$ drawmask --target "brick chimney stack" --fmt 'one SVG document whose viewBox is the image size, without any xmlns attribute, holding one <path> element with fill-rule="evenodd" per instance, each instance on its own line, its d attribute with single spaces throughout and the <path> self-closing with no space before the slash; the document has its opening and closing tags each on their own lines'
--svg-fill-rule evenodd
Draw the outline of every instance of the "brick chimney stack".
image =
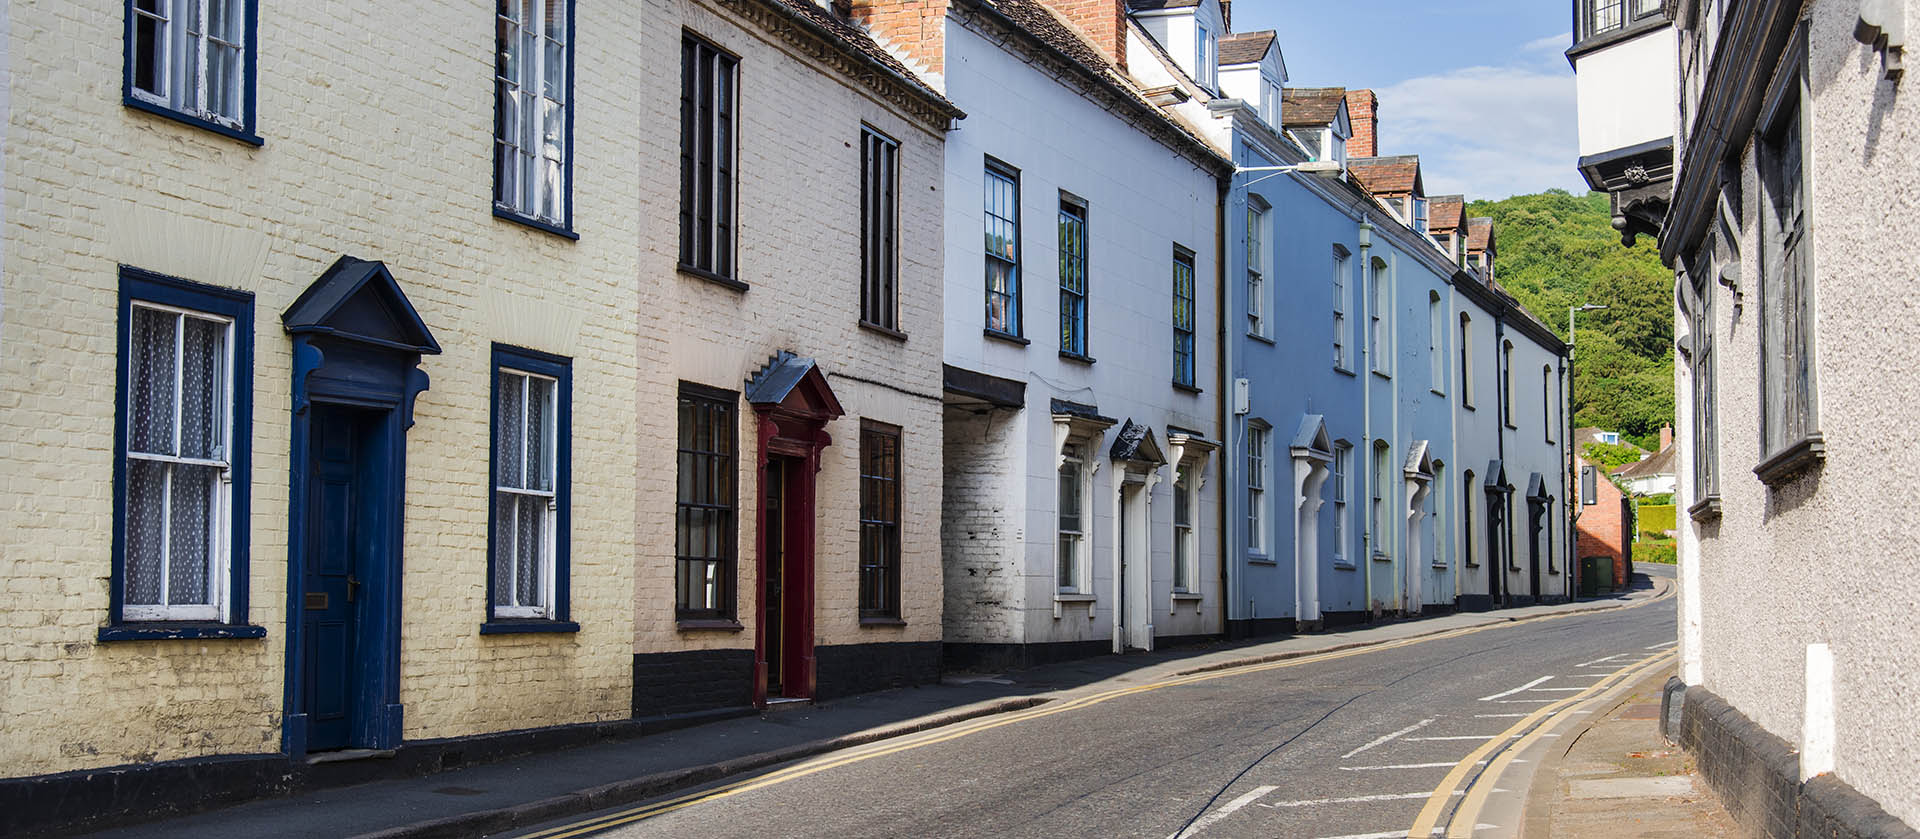
<svg viewBox="0 0 1920 839">
<path fill-rule="evenodd" d="M 1040 0 L 1055 14 L 1077 28 L 1096 49 L 1123 72 L 1127 72 L 1126 55 L 1127 16 L 1125 0 Z"/>
<path fill-rule="evenodd" d="M 1353 134 L 1347 145 L 1349 157 L 1374 157 L 1379 155 L 1377 136 L 1377 97 L 1370 89 L 1348 90 L 1346 98 Z"/>
<path fill-rule="evenodd" d="M 1663 424 L 1660 430 L 1659 443 L 1659 451 L 1664 451 L 1673 444 L 1673 427 L 1669 424 Z"/>
<path fill-rule="evenodd" d="M 935 76 L 944 76 L 944 27 L 948 4 L 947 0 L 850 0 L 852 19 L 866 26 L 874 35 L 885 43 L 904 52 L 909 63 Z M 937 78 L 931 80 L 937 89 L 944 89 L 944 82 Z"/>
</svg>

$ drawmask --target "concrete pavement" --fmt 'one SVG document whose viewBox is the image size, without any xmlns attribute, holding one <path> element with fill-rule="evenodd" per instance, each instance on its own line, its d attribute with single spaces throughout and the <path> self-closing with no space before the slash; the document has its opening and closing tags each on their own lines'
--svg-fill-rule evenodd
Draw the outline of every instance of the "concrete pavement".
<svg viewBox="0 0 1920 839">
<path fill-rule="evenodd" d="M 1613 599 L 1406 621 L 1271 641 L 1098 658 L 1020 672 L 956 677 L 941 685 L 893 691 L 627 741 L 580 748 L 433 775 L 311 793 L 99 834 L 105 836 L 346 836 L 466 836 L 497 832 L 655 797 L 833 751 L 883 743 L 920 730 L 930 737 L 993 714 L 1013 718 L 1039 703 L 1061 707 L 1170 680 L 1204 678 L 1204 674 L 1350 650 L 1389 649 L 1438 635 L 1641 604 L 1665 594 L 1668 583 L 1652 580 L 1636 591 Z"/>
</svg>

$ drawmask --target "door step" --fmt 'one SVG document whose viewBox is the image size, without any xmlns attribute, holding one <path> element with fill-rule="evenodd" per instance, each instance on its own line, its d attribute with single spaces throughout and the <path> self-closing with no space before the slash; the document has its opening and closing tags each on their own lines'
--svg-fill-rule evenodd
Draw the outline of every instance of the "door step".
<svg viewBox="0 0 1920 839">
<path fill-rule="evenodd" d="M 397 750 L 389 749 L 345 749 L 341 750 L 313 753 L 309 754 L 306 759 L 308 765 L 376 759 L 389 759 L 395 756 Z"/>
<path fill-rule="evenodd" d="M 799 710 L 813 706 L 813 700 L 809 698 L 787 697 L 769 697 L 763 713 Z"/>
</svg>

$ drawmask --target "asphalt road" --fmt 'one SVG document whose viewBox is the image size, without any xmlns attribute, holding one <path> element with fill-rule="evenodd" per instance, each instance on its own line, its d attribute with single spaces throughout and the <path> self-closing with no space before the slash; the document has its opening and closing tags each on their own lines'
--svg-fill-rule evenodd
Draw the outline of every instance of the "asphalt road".
<svg viewBox="0 0 1920 839">
<path fill-rule="evenodd" d="M 1404 835 L 1430 800 L 1460 801 L 1461 795 L 1434 792 L 1463 760 L 1535 711 L 1557 707 L 1626 665 L 1655 659 L 1675 640 L 1672 598 L 1633 608 L 1493 627 L 1323 659 L 1207 675 L 1204 679 L 1118 693 L 1096 702 L 1057 701 L 1028 712 L 836 755 L 653 803 L 567 820 L 515 835 L 526 837 L 836 837 L 1257 837 L 1377 839 Z M 1505 774 L 1482 785 L 1492 791 L 1479 820 L 1481 837 L 1505 835 L 1516 825 L 1533 752 L 1523 752 Z"/>
</svg>

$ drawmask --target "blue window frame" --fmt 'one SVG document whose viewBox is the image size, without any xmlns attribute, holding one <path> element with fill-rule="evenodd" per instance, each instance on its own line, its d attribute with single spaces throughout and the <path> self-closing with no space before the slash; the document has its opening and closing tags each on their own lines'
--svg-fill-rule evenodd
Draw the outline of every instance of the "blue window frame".
<svg viewBox="0 0 1920 839">
<path fill-rule="evenodd" d="M 1173 326 L 1173 382 L 1177 387 L 1195 388 L 1195 275 L 1194 252 L 1175 244 L 1173 260 L 1172 322 Z"/>
<path fill-rule="evenodd" d="M 99 630 L 100 641 L 170 638 L 262 637 L 264 628 L 247 625 L 250 470 L 253 295 L 121 266 L 118 310 L 114 487 L 114 527 L 108 625 Z"/>
<path fill-rule="evenodd" d="M 126 0 L 125 12 L 123 104 L 211 131 L 254 145 L 264 143 L 255 132 L 257 0 Z"/>
<path fill-rule="evenodd" d="M 569 616 L 571 359 L 533 350 L 496 344 L 492 351 L 493 375 L 489 521 L 488 611 L 482 634 L 579 630 Z"/>
<path fill-rule="evenodd" d="M 1019 191 L 1017 171 L 989 159 L 984 170 L 985 298 L 985 329 L 991 333 L 1016 337 L 1022 335 L 1019 240 Z"/>
<path fill-rule="evenodd" d="M 574 7 L 572 0 L 496 0 L 496 86 L 494 215 L 574 239 L 571 195 L 573 147 L 572 79 L 574 62 L 572 46 Z"/>
<path fill-rule="evenodd" d="M 1087 315 L 1087 209 L 1084 204 L 1063 196 L 1060 203 L 1059 218 L 1060 350 L 1063 354 L 1083 358 L 1088 356 Z"/>
</svg>

